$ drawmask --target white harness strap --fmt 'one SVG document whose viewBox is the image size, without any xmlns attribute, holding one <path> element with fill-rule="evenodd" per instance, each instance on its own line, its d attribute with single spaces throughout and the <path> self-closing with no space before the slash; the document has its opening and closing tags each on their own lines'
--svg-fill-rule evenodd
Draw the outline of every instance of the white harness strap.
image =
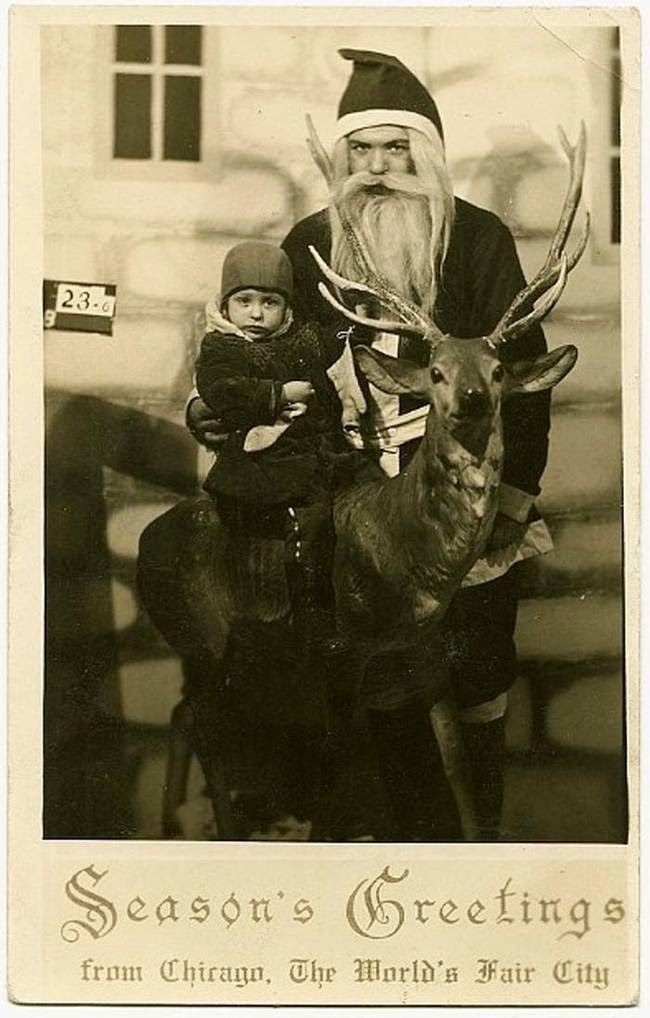
<svg viewBox="0 0 650 1018">
<path fill-rule="evenodd" d="M 381 467 L 388 476 L 393 477 L 399 473 L 399 449 L 401 445 L 423 436 L 429 409 L 428 404 L 404 414 L 399 413 L 399 396 L 387 394 L 370 384 L 369 388 L 373 402 L 374 431 L 379 441 L 381 452 L 379 462 Z M 394 333 L 377 333 L 371 347 L 394 357 L 398 357 L 399 337 Z"/>
<path fill-rule="evenodd" d="M 399 396 L 386 394 L 370 383 L 369 387 L 372 403 L 372 416 L 375 423 L 375 432 L 380 439 L 381 452 L 379 462 L 381 467 L 388 476 L 393 477 L 399 473 L 399 449 L 391 440 L 391 424 L 399 415 Z M 372 348 L 394 357 L 398 355 L 399 338 L 396 334 L 384 333 L 377 333 L 372 343 Z"/>
</svg>

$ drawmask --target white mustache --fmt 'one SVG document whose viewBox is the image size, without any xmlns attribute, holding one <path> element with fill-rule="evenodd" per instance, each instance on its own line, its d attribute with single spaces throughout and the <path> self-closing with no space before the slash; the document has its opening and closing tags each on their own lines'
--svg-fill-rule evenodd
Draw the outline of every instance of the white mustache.
<svg viewBox="0 0 650 1018">
<path fill-rule="evenodd" d="M 423 196 L 427 195 L 428 190 L 415 174 L 387 173 L 380 175 L 374 175 L 363 170 L 346 178 L 340 182 L 334 195 L 334 200 L 345 200 L 365 190 L 381 187 L 388 190 L 407 194 Z"/>
</svg>

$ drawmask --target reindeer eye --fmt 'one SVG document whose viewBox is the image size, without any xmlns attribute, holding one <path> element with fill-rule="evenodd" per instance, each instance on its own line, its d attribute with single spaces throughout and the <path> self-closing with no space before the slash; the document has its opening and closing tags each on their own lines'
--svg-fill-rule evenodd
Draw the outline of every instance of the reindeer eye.
<svg viewBox="0 0 650 1018">
<path fill-rule="evenodd" d="M 431 370 L 431 378 L 434 383 L 438 383 L 444 381 L 443 376 L 441 372 L 434 366 Z"/>
<path fill-rule="evenodd" d="M 499 382 L 503 380 L 504 374 L 504 370 L 503 366 L 499 364 L 493 371 L 493 380 Z"/>
</svg>

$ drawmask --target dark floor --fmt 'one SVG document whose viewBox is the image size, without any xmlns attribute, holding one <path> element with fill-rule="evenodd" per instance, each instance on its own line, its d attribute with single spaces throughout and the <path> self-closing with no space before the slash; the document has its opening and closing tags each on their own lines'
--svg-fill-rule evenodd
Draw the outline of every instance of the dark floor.
<svg viewBox="0 0 650 1018">
<path fill-rule="evenodd" d="M 521 718 L 518 713 L 521 698 L 513 697 L 507 728 L 509 746 L 506 770 L 506 787 L 501 840 L 508 842 L 531 842 L 606 843 L 624 841 L 626 818 L 625 790 L 620 756 L 614 753 L 604 753 L 546 744 L 539 749 L 520 748 Z M 166 768 L 168 739 L 165 730 L 137 728 L 128 732 L 130 822 L 129 836 L 138 839 L 157 839 L 161 837 L 162 802 Z M 200 799 L 205 784 L 200 768 L 195 759 L 190 770 L 188 798 L 199 813 L 206 804 Z M 194 827 L 193 840 L 201 837 Z"/>
</svg>

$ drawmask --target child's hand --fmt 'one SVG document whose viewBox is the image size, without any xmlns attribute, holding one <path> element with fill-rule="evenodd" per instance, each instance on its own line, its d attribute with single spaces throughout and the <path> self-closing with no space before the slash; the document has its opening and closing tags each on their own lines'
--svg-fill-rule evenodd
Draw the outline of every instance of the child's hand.
<svg viewBox="0 0 650 1018">
<path fill-rule="evenodd" d="M 281 404 L 304 403 L 311 398 L 314 393 L 314 389 L 309 382 L 301 381 L 291 381 L 284 384 L 281 391 Z"/>
<path fill-rule="evenodd" d="M 303 415 L 307 412 L 307 404 L 304 402 L 295 402 L 285 404 L 282 408 L 279 416 L 282 421 L 289 423 L 296 418 Z"/>
</svg>

